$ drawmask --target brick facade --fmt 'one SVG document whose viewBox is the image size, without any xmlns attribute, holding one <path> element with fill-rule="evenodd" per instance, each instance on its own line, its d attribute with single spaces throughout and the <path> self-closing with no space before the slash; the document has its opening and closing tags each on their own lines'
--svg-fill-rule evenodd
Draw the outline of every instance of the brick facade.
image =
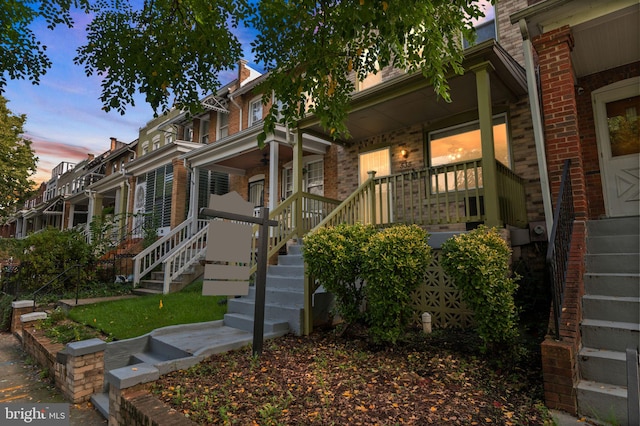
<svg viewBox="0 0 640 426">
<path fill-rule="evenodd" d="M 173 178 L 171 203 L 172 203 L 170 224 L 172 229 L 184 221 L 187 216 L 188 200 L 187 196 L 189 192 L 189 185 L 187 169 L 185 167 L 183 161 L 177 158 L 172 159 L 173 171 Z"/>
</svg>

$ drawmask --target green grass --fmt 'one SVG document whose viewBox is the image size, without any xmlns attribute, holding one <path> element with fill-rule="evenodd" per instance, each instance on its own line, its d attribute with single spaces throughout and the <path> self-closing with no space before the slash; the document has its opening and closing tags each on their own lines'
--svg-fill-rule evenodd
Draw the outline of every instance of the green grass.
<svg viewBox="0 0 640 426">
<path fill-rule="evenodd" d="M 172 325 L 211 321 L 221 319 L 226 311 L 226 305 L 220 305 L 218 301 L 227 297 L 223 296 L 218 297 L 202 296 L 202 282 L 197 282 L 188 286 L 180 292 L 164 295 L 152 295 L 82 306 L 72 309 L 69 313 L 69 317 L 75 321 L 97 329 L 114 339 L 120 340 L 139 336 L 158 328 Z"/>
</svg>

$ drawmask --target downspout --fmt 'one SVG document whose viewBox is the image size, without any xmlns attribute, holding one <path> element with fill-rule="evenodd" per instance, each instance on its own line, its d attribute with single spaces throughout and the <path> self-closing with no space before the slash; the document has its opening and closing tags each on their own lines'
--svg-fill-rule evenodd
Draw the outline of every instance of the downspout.
<svg viewBox="0 0 640 426">
<path fill-rule="evenodd" d="M 529 37 L 528 28 L 525 19 L 520 19 L 519 25 L 522 36 L 525 67 L 528 89 L 534 136 L 540 179 L 545 220 L 547 231 L 547 238 L 550 237 L 553 224 L 553 208 L 549 180 L 547 166 L 545 149 L 544 130 L 542 122 L 540 103 L 532 51 L 533 47 Z"/>
</svg>

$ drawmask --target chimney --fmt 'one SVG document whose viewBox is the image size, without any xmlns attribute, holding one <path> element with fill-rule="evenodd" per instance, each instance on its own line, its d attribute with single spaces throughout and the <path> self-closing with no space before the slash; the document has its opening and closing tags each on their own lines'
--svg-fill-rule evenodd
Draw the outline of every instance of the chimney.
<svg viewBox="0 0 640 426">
<path fill-rule="evenodd" d="M 246 68 L 247 61 L 242 59 L 238 61 L 238 83 L 240 84 L 250 76 L 250 70 Z"/>
<path fill-rule="evenodd" d="M 110 138 L 111 142 L 111 147 L 110 149 L 112 152 L 116 150 L 117 144 L 117 138 L 113 137 Z"/>
</svg>

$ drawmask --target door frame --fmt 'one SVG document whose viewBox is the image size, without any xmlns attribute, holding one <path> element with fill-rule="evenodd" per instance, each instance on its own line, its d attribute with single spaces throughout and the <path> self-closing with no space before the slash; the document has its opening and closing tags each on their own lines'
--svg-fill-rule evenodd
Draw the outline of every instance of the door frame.
<svg viewBox="0 0 640 426">
<path fill-rule="evenodd" d="M 609 191 L 610 180 L 615 178 L 613 170 L 611 149 L 607 121 L 606 104 L 617 100 L 640 95 L 640 77 L 633 77 L 600 88 L 592 92 L 592 101 L 597 144 L 601 177 L 603 195 L 606 217 L 627 216 L 628 214 L 617 211 L 610 198 L 612 195 Z"/>
</svg>

